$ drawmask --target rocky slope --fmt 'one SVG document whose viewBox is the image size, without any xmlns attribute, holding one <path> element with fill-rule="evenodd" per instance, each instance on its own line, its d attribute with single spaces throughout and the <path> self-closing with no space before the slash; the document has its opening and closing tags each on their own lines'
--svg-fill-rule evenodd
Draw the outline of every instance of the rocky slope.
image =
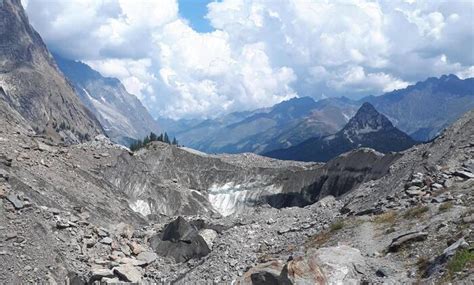
<svg viewBox="0 0 474 285">
<path fill-rule="evenodd" d="M 125 284 L 200 283 L 270 284 L 413 283 L 440 283 L 469 284 L 474 282 L 474 259 L 472 251 L 474 217 L 472 209 L 474 182 L 474 110 L 468 113 L 432 142 L 415 146 L 403 152 L 387 155 L 365 148 L 346 153 L 324 164 L 274 160 L 253 154 L 225 155 L 209 155 L 193 150 L 154 142 L 134 153 L 101 135 L 88 142 L 67 146 L 50 139 L 67 132 L 47 132 L 41 136 L 35 132 L 38 122 L 34 122 L 10 101 L 0 100 L 0 265 L 0 284 Z M 0 11 L 20 15 L 19 1 L 3 0 L 0 4 Z M 72 111 L 65 105 L 56 105 L 60 113 Z M 42 81 L 31 81 L 30 88 L 41 88 Z M 0 23 L 10 23 L 11 18 L 1 17 Z M 384 125 L 384 119 L 378 116 L 378 122 Z M 75 141 L 71 135 L 64 138 Z"/>
<path fill-rule="evenodd" d="M 302 163 L 269 159 L 252 154 L 238 155 L 208 155 L 155 142 L 135 154 L 100 137 L 94 141 L 69 147 L 47 144 L 42 138 L 35 136 L 25 120 L 7 105 L 1 115 L 0 192 L 0 262 L 10 264 L 0 269 L 0 283 L 75 282 L 82 284 L 99 280 L 106 282 L 174 282 L 182 285 L 191 282 L 239 282 L 243 284 L 258 284 L 260 279 L 312 283 L 354 281 L 407 283 L 437 280 L 472 280 L 472 270 L 466 267 L 454 272 L 449 263 L 472 242 L 472 212 L 468 206 L 472 203 L 474 139 L 474 111 L 468 114 L 440 137 L 429 144 L 416 146 L 398 155 L 384 155 L 364 148 L 345 154 L 326 164 Z M 186 217 L 176 220 L 178 214 Z"/>
<path fill-rule="evenodd" d="M 78 142 L 94 137 L 102 132 L 101 126 L 92 113 L 85 108 L 57 67 L 41 38 L 30 25 L 19 0 L 6 0 L 0 2 L 0 100 L 6 103 L 28 121 L 38 134 L 43 134 L 57 141 Z"/>
<path fill-rule="evenodd" d="M 377 112 L 373 106 L 369 103 L 364 103 L 353 118 L 349 121 L 345 127 L 334 135 L 312 138 L 287 149 L 276 150 L 265 154 L 267 156 L 280 159 L 308 161 L 326 161 L 352 149 L 363 147 L 369 147 L 381 152 L 386 153 L 393 151 L 400 151 L 409 148 L 416 143 L 407 135 L 393 126 L 391 122 L 383 115 Z"/>
<path fill-rule="evenodd" d="M 132 140 L 141 139 L 151 133 L 149 132 L 159 133 L 159 128 L 157 123 L 151 116 L 138 98 L 133 95 L 128 93 L 123 85 L 118 79 L 105 77 L 82 62 L 69 60 L 57 55 L 53 55 L 60 69 L 73 85 L 76 92 L 81 100 L 85 105 L 97 118 L 103 127 L 106 133 L 114 142 L 128 146 Z"/>
</svg>

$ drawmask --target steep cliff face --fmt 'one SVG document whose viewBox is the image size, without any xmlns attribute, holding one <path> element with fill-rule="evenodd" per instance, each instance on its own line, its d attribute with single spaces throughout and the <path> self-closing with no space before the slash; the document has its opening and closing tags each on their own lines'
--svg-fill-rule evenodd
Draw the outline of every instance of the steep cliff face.
<svg viewBox="0 0 474 285">
<path fill-rule="evenodd" d="M 256 205 L 265 204 L 278 208 L 309 205 L 328 195 L 339 196 L 349 191 L 365 181 L 381 177 L 388 171 L 388 167 L 397 159 L 398 155 L 385 155 L 366 149 L 357 150 L 346 154 L 325 165 L 312 163 L 304 163 L 292 161 L 280 161 L 262 157 L 254 154 L 226 155 L 208 155 L 191 152 L 185 149 L 161 143 L 155 142 L 131 156 L 125 152 L 119 156 L 113 166 L 105 170 L 104 176 L 113 184 L 127 194 L 132 208 L 145 215 L 192 215 L 196 214 L 207 215 L 218 213 L 224 216 L 239 214 Z"/>
<path fill-rule="evenodd" d="M 0 88 L 4 91 L 0 93 L 0 98 L 21 114 L 35 130 L 39 134 L 45 135 L 57 141 L 65 141 L 71 143 L 82 141 L 101 133 L 102 129 L 99 122 L 95 118 L 83 105 L 59 70 L 38 33 L 31 27 L 20 0 L 5 0 L 0 2 Z"/>
<path fill-rule="evenodd" d="M 118 79 L 114 78 L 105 77 L 84 63 L 63 58 L 58 55 L 54 55 L 56 61 L 61 70 L 74 86 L 76 92 L 81 100 L 89 110 L 91 110 L 103 126 L 106 133 L 114 142 L 128 146 L 132 140 L 141 139 L 152 132 L 158 133 L 159 129 L 158 125 L 137 97 L 129 93 Z"/>
<path fill-rule="evenodd" d="M 155 142 L 131 156 L 127 152 L 119 156 L 114 167 L 106 170 L 105 176 L 116 186 L 129 195 L 133 206 L 139 211 L 150 214 L 176 215 L 181 214 L 189 215 L 196 214 L 210 215 L 216 212 L 227 215 L 241 211 L 247 204 L 251 205 L 260 196 L 280 192 L 283 188 L 276 183 L 277 174 L 287 171 L 283 166 L 271 167 L 271 160 L 265 159 L 264 166 L 246 165 L 239 164 L 244 158 L 231 159 L 224 157 L 196 153 L 162 143 Z"/>
</svg>

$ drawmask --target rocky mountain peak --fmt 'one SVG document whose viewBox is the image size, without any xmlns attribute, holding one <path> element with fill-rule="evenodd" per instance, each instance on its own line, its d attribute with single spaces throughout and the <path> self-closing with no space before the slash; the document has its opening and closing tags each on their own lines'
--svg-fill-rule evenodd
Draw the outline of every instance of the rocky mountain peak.
<svg viewBox="0 0 474 285">
<path fill-rule="evenodd" d="M 75 143 L 89 139 L 103 132 L 102 127 L 95 117 L 82 104 L 70 85 L 58 69 L 53 58 L 39 35 L 30 24 L 20 0 L 1 0 L 0 8 L 0 86 L 4 91 L 0 96 L 1 100 L 19 113 L 27 121 L 37 134 L 51 139 L 57 142 Z"/>
<path fill-rule="evenodd" d="M 7 71 L 25 64 L 29 65 L 34 64 L 38 65 L 43 59 L 52 64 L 51 57 L 47 51 L 46 47 L 38 33 L 30 25 L 27 17 L 20 0 L 4 0 L 0 2 L 0 57 L 2 64 L 0 67 L 0 71 Z"/>
<path fill-rule="evenodd" d="M 329 135 L 324 137 L 317 137 L 311 138 L 299 144 L 286 149 L 277 150 L 264 154 L 270 157 L 282 159 L 309 161 L 327 161 L 343 153 L 357 148 L 364 147 L 372 148 L 380 152 L 385 153 L 404 150 L 417 143 L 406 134 L 393 126 L 389 119 L 380 113 L 369 103 L 364 103 L 353 117 L 349 121 L 343 129 L 333 135 Z"/>
<path fill-rule="evenodd" d="M 392 123 L 383 115 L 378 112 L 372 104 L 365 102 L 359 109 L 353 118 L 351 118 L 346 126 L 344 127 L 343 132 L 347 134 L 361 134 L 375 132 L 382 130 L 394 128 L 393 127 Z"/>
</svg>

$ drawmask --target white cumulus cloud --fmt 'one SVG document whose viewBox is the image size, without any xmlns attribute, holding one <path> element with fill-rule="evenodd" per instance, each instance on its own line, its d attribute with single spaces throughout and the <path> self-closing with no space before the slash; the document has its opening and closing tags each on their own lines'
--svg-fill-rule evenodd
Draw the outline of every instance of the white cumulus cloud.
<svg viewBox="0 0 474 285">
<path fill-rule="evenodd" d="M 224 0 L 208 4 L 207 18 L 216 31 L 208 33 L 198 33 L 190 27 L 187 21 L 179 16 L 179 4 L 174 0 L 67 0 L 24 0 L 30 20 L 52 50 L 64 56 L 84 61 L 105 75 L 120 78 L 128 91 L 138 96 L 155 116 L 184 117 L 210 117 L 233 111 L 269 106 L 294 96 L 312 96 L 316 98 L 341 95 L 359 97 L 371 94 L 376 95 L 406 86 L 419 80 L 447 73 L 454 73 L 465 78 L 473 75 L 474 56 L 473 5 L 468 1 L 384 1 L 378 2 L 359 0 L 323 1 L 291 0 L 274 1 L 262 0 Z"/>
</svg>

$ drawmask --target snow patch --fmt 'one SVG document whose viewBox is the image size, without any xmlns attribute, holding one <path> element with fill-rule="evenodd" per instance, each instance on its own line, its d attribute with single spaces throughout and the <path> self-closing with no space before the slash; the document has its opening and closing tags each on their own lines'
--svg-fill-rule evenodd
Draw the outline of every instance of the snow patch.
<svg viewBox="0 0 474 285">
<path fill-rule="evenodd" d="M 208 190 L 208 197 L 209 201 L 215 210 L 225 217 L 243 211 L 246 206 L 251 206 L 254 202 L 258 201 L 261 196 L 271 194 L 280 193 L 283 188 L 273 185 L 263 185 L 262 181 L 257 182 L 253 182 L 238 184 L 232 182 L 228 182 L 224 184 L 213 184 Z"/>
<path fill-rule="evenodd" d="M 149 204 L 146 202 L 142 200 L 136 200 L 134 203 L 130 204 L 131 209 L 136 212 L 141 214 L 144 216 L 150 215 L 151 214 L 151 210 Z"/>
<path fill-rule="evenodd" d="M 380 131 L 382 128 L 382 126 L 378 126 L 377 128 L 373 128 L 367 125 L 365 126 L 364 127 L 364 128 L 356 130 L 355 134 L 364 134 Z"/>
<path fill-rule="evenodd" d="M 341 114 L 344 116 L 344 117 L 346 121 L 347 122 L 352 118 L 348 115 L 344 113 Z"/>
<path fill-rule="evenodd" d="M 180 149 L 184 150 L 190 153 L 202 156 L 208 156 L 208 154 L 188 147 L 180 147 Z"/>
<path fill-rule="evenodd" d="M 336 136 L 334 135 L 330 135 L 326 137 L 325 136 L 324 140 L 327 141 L 335 139 Z"/>
</svg>

